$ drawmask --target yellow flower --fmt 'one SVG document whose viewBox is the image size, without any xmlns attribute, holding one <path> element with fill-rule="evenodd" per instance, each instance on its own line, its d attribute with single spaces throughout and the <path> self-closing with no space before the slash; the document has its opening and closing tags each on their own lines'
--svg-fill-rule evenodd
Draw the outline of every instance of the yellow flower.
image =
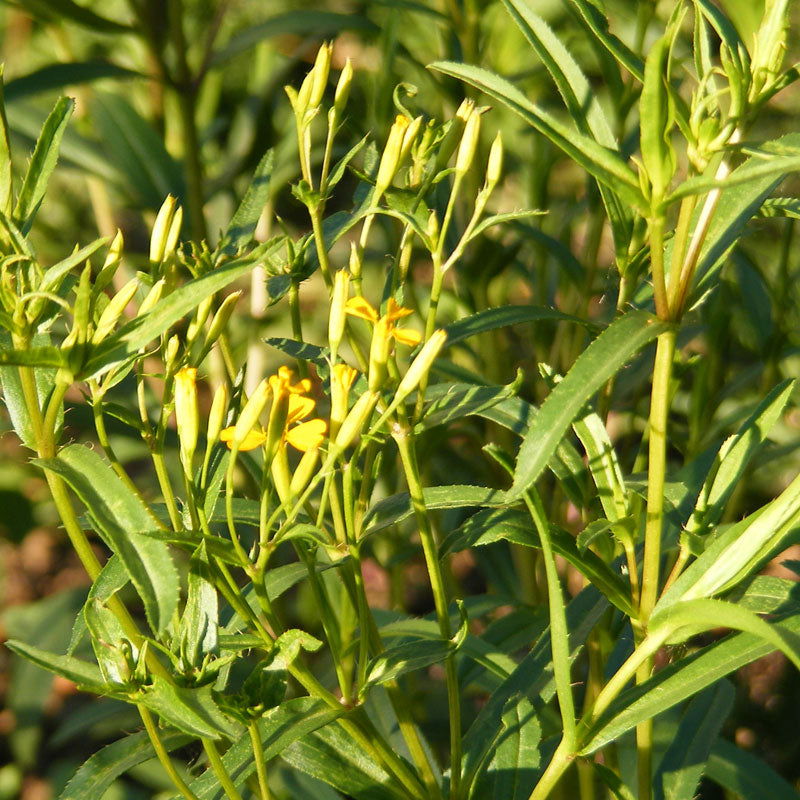
<svg viewBox="0 0 800 800">
<path fill-rule="evenodd" d="M 384 333 L 397 341 L 408 346 L 415 346 L 419 344 L 422 338 L 421 334 L 412 328 L 399 328 L 394 325 L 396 321 L 412 314 L 413 310 L 398 305 L 392 297 L 388 301 L 386 314 L 380 317 L 372 305 L 364 297 L 356 296 L 347 301 L 346 312 L 353 316 L 364 319 L 381 328 Z"/>
<path fill-rule="evenodd" d="M 293 383 L 294 374 L 288 367 L 282 366 L 276 375 L 271 376 L 268 380 L 273 399 L 267 431 L 255 427 L 249 431 L 240 444 L 238 450 L 251 450 L 270 442 L 268 449 L 270 453 L 274 453 L 274 447 L 283 442 L 287 442 L 297 449 L 304 452 L 320 446 L 324 440 L 328 425 L 323 419 L 312 419 L 302 422 L 314 410 L 316 403 L 312 398 L 304 396 L 311 388 L 311 382 L 308 378 Z M 235 427 L 230 427 L 220 432 L 220 440 L 228 443 L 229 448 L 234 436 Z"/>
</svg>

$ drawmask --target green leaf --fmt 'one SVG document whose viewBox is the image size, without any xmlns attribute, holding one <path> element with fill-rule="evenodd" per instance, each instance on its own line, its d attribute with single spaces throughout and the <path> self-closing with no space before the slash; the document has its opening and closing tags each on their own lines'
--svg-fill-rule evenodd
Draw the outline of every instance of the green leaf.
<svg viewBox="0 0 800 800">
<path fill-rule="evenodd" d="M 25 233 L 29 229 L 44 196 L 47 184 L 57 162 L 60 143 L 65 129 L 74 109 L 74 99 L 61 97 L 45 122 L 37 142 L 20 191 L 14 211 L 14 216 Z"/>
<path fill-rule="evenodd" d="M 465 791 L 471 785 L 481 765 L 485 763 L 488 754 L 503 727 L 502 718 L 509 711 L 508 702 L 516 696 L 530 698 L 540 697 L 545 704 L 551 700 L 555 692 L 552 668 L 552 653 L 549 628 L 537 640 L 529 654 L 522 660 L 514 671 L 490 696 L 463 738 L 464 761 L 463 770 Z M 577 595 L 566 607 L 567 622 L 570 632 L 570 645 L 572 658 L 577 657 L 586 638 L 608 608 L 608 601 L 593 586 L 589 586 Z"/>
<path fill-rule="evenodd" d="M 732 709 L 736 691 L 728 681 L 723 680 L 694 697 L 684 714 L 672 742 L 661 760 L 654 778 L 655 800 L 693 800 L 711 750 L 727 717 Z"/>
<path fill-rule="evenodd" d="M 81 687 L 98 694 L 102 694 L 106 691 L 104 686 L 102 674 L 97 666 L 70 656 L 64 656 L 55 654 L 17 640 L 9 640 L 4 643 L 11 651 L 48 671 L 66 678 Z"/>
<path fill-rule="evenodd" d="M 545 320 L 567 321 L 591 327 L 591 324 L 576 317 L 551 308 L 525 305 L 513 305 L 485 309 L 465 318 L 446 326 L 447 339 L 446 347 L 478 334 L 508 326 Z"/>
<path fill-rule="evenodd" d="M 601 183 L 613 190 L 624 202 L 636 208 L 643 208 L 645 204 L 636 175 L 616 152 L 600 145 L 593 139 L 563 124 L 547 112 L 529 101 L 527 97 L 509 81 L 482 68 L 453 62 L 442 61 L 431 64 L 430 68 L 464 81 L 504 104 L 563 151 Z"/>
<path fill-rule="evenodd" d="M 222 240 L 225 244 L 225 251 L 236 253 L 249 242 L 253 239 L 256 227 L 270 195 L 271 182 L 274 166 L 274 149 L 269 149 L 260 161 L 254 173 L 250 183 L 239 205 L 226 230 Z"/>
<path fill-rule="evenodd" d="M 234 34 L 223 49 L 215 53 L 212 60 L 212 66 L 219 66 L 235 56 L 246 51 L 264 39 L 287 34 L 296 34 L 304 37 L 313 36 L 321 38 L 335 34 L 343 30 L 377 32 L 376 26 L 369 19 L 354 13 L 338 13 L 310 8 L 285 12 L 274 16 L 256 25 L 251 26 Z"/>
<path fill-rule="evenodd" d="M 773 427 L 779 420 L 794 388 L 795 380 L 787 380 L 778 385 L 766 396 L 734 435 L 727 440 L 720 449 L 718 467 L 707 478 L 692 518 L 687 525 L 688 530 L 707 529 L 717 523 L 721 517 L 726 503 L 743 475 L 748 464 L 763 445 Z"/>
<path fill-rule="evenodd" d="M 527 800 L 539 778 L 541 757 L 539 749 L 541 738 L 541 726 L 533 704 L 526 697 L 515 697 L 508 702 L 500 718 L 501 727 L 492 748 L 488 762 L 483 768 L 469 796 L 475 800 L 490 798 L 497 800 Z"/>
<path fill-rule="evenodd" d="M 456 650 L 453 641 L 439 639 L 435 640 L 426 639 L 408 642 L 389 648 L 374 658 L 368 666 L 367 675 L 367 685 L 375 685 L 395 680 L 406 673 L 421 669 L 445 660 Z"/>
<path fill-rule="evenodd" d="M 145 731 L 128 735 L 104 747 L 93 755 L 83 764 L 69 781 L 59 796 L 57 800 L 84 800 L 88 797 L 102 797 L 116 779 L 131 769 L 153 758 L 153 748 L 149 737 Z M 161 732 L 161 741 L 168 752 L 184 746 L 193 740 L 185 734 L 173 732 Z"/>
<path fill-rule="evenodd" d="M 171 194 L 181 198 L 185 193 L 183 173 L 179 165 L 166 150 L 163 140 L 151 125 L 122 95 L 94 91 L 91 109 L 93 123 L 113 164 L 125 177 L 128 191 L 132 191 L 138 203 L 152 209 L 158 209 L 167 195 Z"/>
<path fill-rule="evenodd" d="M 44 292 L 57 292 L 67 274 L 77 266 L 83 266 L 89 257 L 108 242 L 108 238 L 99 238 L 89 244 L 79 249 L 66 258 L 51 266 L 45 271 L 38 289 Z"/>
<path fill-rule="evenodd" d="M 281 754 L 285 748 L 297 739 L 308 737 L 311 733 L 343 716 L 347 712 L 345 708 L 332 708 L 319 700 L 307 697 L 290 700 L 266 712 L 257 722 L 262 743 L 264 757 L 267 761 Z M 236 739 L 223 757 L 224 766 L 236 785 L 240 786 L 255 770 L 250 736 L 246 733 Z M 213 772 L 209 770 L 190 783 L 190 788 L 199 800 L 224 800 L 225 796 Z"/>
<path fill-rule="evenodd" d="M 4 330 L 0 330 L 0 364 L 6 364 L 35 367 L 34 372 L 38 400 L 41 407 L 45 403 L 54 385 L 55 370 L 47 368 L 53 365 L 49 357 L 43 359 L 45 353 L 61 360 L 59 349 L 48 346 L 33 347 L 28 350 L 17 351 L 12 349 L 10 335 Z M 8 413 L 14 430 L 24 445 L 32 450 L 36 450 L 37 446 L 17 366 L 0 366 L 0 384 L 3 394 L 3 402 Z M 51 340 L 47 334 L 37 334 L 33 339 L 33 343 L 41 345 Z M 16 361 L 14 355 L 20 357 Z"/>
<path fill-rule="evenodd" d="M 662 596 L 656 605 L 656 611 L 666 609 L 672 604 L 682 600 L 715 596 L 731 588 L 749 576 L 780 547 L 782 543 L 795 529 L 800 518 L 800 477 L 798 477 L 774 500 L 719 535 Z"/>
<path fill-rule="evenodd" d="M 97 14 L 86 7 L 70 0 L 25 0 L 25 7 L 26 11 L 54 22 L 61 22 L 67 20 L 87 29 L 94 33 L 124 33 L 132 30 L 129 25 L 110 20 Z"/>
<path fill-rule="evenodd" d="M 6 84 L 5 95 L 7 100 L 12 101 L 41 93 L 98 80 L 108 79 L 127 80 L 144 77 L 142 73 L 122 67 L 107 61 L 92 60 L 90 61 L 49 64 L 28 74 L 14 79 Z"/>
<path fill-rule="evenodd" d="M 538 479 L 568 428 L 586 403 L 636 352 L 668 328 L 667 324 L 657 320 L 645 311 L 631 311 L 613 322 L 578 358 L 565 377 L 548 396 L 537 413 L 523 440 L 518 457 L 513 485 L 508 492 L 509 501 L 517 500 Z"/>
<path fill-rule="evenodd" d="M 467 486 L 452 485 L 425 488 L 423 492 L 427 510 L 436 510 L 485 506 L 496 506 L 505 503 L 505 497 L 503 491 L 477 486 Z M 379 501 L 371 506 L 364 518 L 365 535 L 370 535 L 411 517 L 414 513 L 409 493 L 398 493 Z"/>
<path fill-rule="evenodd" d="M 157 675 L 152 677 L 152 683 L 132 695 L 130 700 L 140 703 L 156 713 L 165 721 L 182 731 L 194 736 L 215 739 L 236 737 L 241 728 L 221 712 L 214 699 L 212 686 L 205 686 L 197 688 L 178 687 Z"/>
<path fill-rule="evenodd" d="M 36 460 L 39 465 L 60 475 L 82 500 L 98 531 L 112 550 L 118 555 L 143 601 L 148 620 L 153 630 L 160 633 L 169 625 L 178 603 L 178 575 L 166 545 L 140 533 L 158 527 L 158 522 L 139 497 L 133 494 L 97 453 L 84 446 L 75 444 L 63 448 L 55 458 Z"/>
<path fill-rule="evenodd" d="M 515 394 L 517 390 L 517 380 L 508 386 L 497 387 L 466 384 L 442 384 L 437 391 L 436 386 L 426 389 L 426 398 L 435 397 L 432 401 L 426 404 L 424 411 L 416 430 L 421 431 L 472 415 L 480 415 L 488 409 L 496 406 Z"/>
<path fill-rule="evenodd" d="M 255 265 L 251 257 L 244 257 L 230 262 L 197 279 L 190 281 L 158 302 L 150 312 L 129 322 L 103 342 L 99 347 L 95 348 L 84 370 L 87 376 L 96 376 L 110 369 L 113 365 L 137 353 L 150 342 L 165 332 L 205 299 L 251 271 Z M 278 237 L 270 242 L 267 252 L 276 252 L 284 238 Z"/>
<path fill-rule="evenodd" d="M 13 204 L 13 171 L 9 135 L 9 129 L 5 106 L 5 88 L 3 84 L 3 67 L 0 65 L 0 212 L 6 217 L 10 217 Z"/>
<path fill-rule="evenodd" d="M 518 544 L 530 547 L 540 547 L 540 542 L 527 514 L 513 509 L 486 509 L 476 513 L 445 539 L 440 548 L 440 557 L 449 552 L 456 552 L 472 547 L 486 545 L 503 539 Z M 572 535 L 553 524 L 550 529 L 551 541 L 554 551 L 566 559 L 601 591 L 618 608 L 631 617 L 636 613 L 629 599 L 629 589 L 621 578 L 617 575 L 592 551 L 580 552 Z"/>
<path fill-rule="evenodd" d="M 639 105 L 640 121 L 640 145 L 643 164 L 652 186 L 653 199 L 658 202 L 666 193 L 675 168 L 675 157 L 669 141 L 671 126 L 668 91 L 666 82 L 668 78 L 671 35 L 661 37 L 650 49 L 645 64 L 644 81 Z"/>
<path fill-rule="evenodd" d="M 713 749 L 707 766 L 706 775 L 716 783 L 732 792 L 742 800 L 798 800 L 800 794 L 761 759 L 736 747 L 727 741 L 719 739 Z"/>
<path fill-rule="evenodd" d="M 328 784 L 344 794 L 357 800 L 396 800 L 407 797 L 407 793 L 396 789 L 394 783 L 387 773 L 367 756 L 362 748 L 339 726 L 329 725 L 295 741 L 280 752 L 281 758 L 293 767 Z"/>
<path fill-rule="evenodd" d="M 215 536 L 207 536 L 200 531 L 186 530 L 178 531 L 159 529 L 140 531 L 140 534 L 172 545 L 193 552 L 200 546 L 204 544 L 210 554 L 224 562 L 236 566 L 241 566 L 241 561 L 230 540 Z"/>
<path fill-rule="evenodd" d="M 180 624 L 181 649 L 189 665 L 199 665 L 207 654 L 216 652 L 218 643 L 218 624 L 219 606 L 217 593 L 210 578 L 210 569 L 207 546 L 203 543 L 197 548 L 190 562 L 189 569 L 187 598 Z"/>
<path fill-rule="evenodd" d="M 589 754 L 618 738 L 641 722 L 651 718 L 701 691 L 737 669 L 773 651 L 774 645 L 751 633 L 740 633 L 731 635 L 666 667 L 644 682 L 623 692 L 594 724 L 581 752 Z M 794 615 L 778 623 L 784 635 L 800 636 L 800 615 Z"/>
</svg>

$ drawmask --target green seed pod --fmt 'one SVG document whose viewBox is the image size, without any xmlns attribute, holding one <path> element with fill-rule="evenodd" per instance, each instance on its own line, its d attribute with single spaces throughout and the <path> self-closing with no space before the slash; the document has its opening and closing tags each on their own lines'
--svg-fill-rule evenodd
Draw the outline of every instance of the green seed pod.
<svg viewBox="0 0 800 800">
<path fill-rule="evenodd" d="M 96 325 L 92 340 L 93 344 L 98 344 L 111 333 L 127 306 L 133 298 L 139 287 L 139 282 L 137 278 L 133 278 L 121 288 L 111 300 L 103 311 Z"/>
</svg>

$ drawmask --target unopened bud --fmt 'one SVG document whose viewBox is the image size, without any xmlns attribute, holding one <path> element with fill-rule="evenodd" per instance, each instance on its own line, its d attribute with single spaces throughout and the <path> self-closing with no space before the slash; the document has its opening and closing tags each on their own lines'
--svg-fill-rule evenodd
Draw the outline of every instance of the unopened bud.
<svg viewBox="0 0 800 800">
<path fill-rule="evenodd" d="M 289 493 L 292 497 L 296 497 L 300 495 L 309 483 L 317 468 L 319 461 L 319 448 L 313 448 L 305 451 L 292 476 L 289 488 Z"/>
<path fill-rule="evenodd" d="M 210 313 L 213 302 L 213 296 L 208 296 L 199 303 L 196 309 L 194 318 L 188 327 L 186 337 L 188 343 L 193 343 L 200 333 Z"/>
<path fill-rule="evenodd" d="M 191 461 L 195 451 L 199 432 L 199 420 L 196 381 L 197 369 L 192 367 L 184 367 L 176 373 L 174 394 L 176 422 L 181 452 L 181 458 L 188 472 L 191 467 Z"/>
<path fill-rule="evenodd" d="M 167 373 L 171 372 L 179 351 L 180 345 L 180 341 L 177 335 L 173 335 L 168 341 L 166 346 L 164 358 Z"/>
<path fill-rule="evenodd" d="M 270 468 L 273 485 L 281 502 L 285 503 L 289 502 L 291 495 L 291 478 L 285 448 L 276 453 L 271 463 Z"/>
<path fill-rule="evenodd" d="M 409 119 L 403 115 L 398 115 L 390 130 L 380 162 L 376 179 L 375 192 L 376 201 L 383 194 L 390 185 L 400 165 L 405 133 L 410 123 Z"/>
<path fill-rule="evenodd" d="M 138 278 L 133 278 L 121 288 L 111 300 L 103 311 L 96 325 L 92 340 L 94 344 L 99 343 L 109 335 L 122 315 L 125 309 L 134 296 L 139 286 Z"/>
<path fill-rule="evenodd" d="M 333 439 L 347 416 L 350 390 L 358 375 L 358 371 L 346 364 L 341 363 L 333 366 L 331 376 L 331 400 L 330 423 L 330 435 Z"/>
<path fill-rule="evenodd" d="M 86 342 L 88 334 L 89 318 L 91 304 L 92 286 L 91 268 L 88 263 L 82 272 L 76 292 L 76 301 L 73 309 L 74 319 L 73 328 L 76 333 L 76 342 Z"/>
<path fill-rule="evenodd" d="M 450 158 L 461 140 L 467 119 L 473 114 L 475 107 L 474 101 L 465 98 L 458 108 L 439 146 L 435 162 L 435 171 L 438 172 L 446 168 Z"/>
<path fill-rule="evenodd" d="M 332 47 L 330 43 L 324 43 L 318 50 L 314 66 L 312 70 L 313 80 L 309 100 L 309 107 L 314 108 L 319 106 L 323 98 L 329 75 Z"/>
<path fill-rule="evenodd" d="M 165 259 L 169 252 L 168 247 L 174 220 L 178 209 L 176 197 L 168 194 L 158 213 L 152 231 L 150 243 L 150 261 L 158 264 Z"/>
<path fill-rule="evenodd" d="M 473 162 L 479 139 L 481 120 L 481 115 L 476 109 L 468 118 L 466 124 L 457 153 L 455 168 L 456 176 L 462 176 L 469 170 Z"/>
<path fill-rule="evenodd" d="M 486 179 L 486 183 L 488 187 L 493 188 L 497 185 L 502 174 L 503 158 L 503 149 L 501 132 L 498 132 L 491 146 L 487 164 Z"/>
<path fill-rule="evenodd" d="M 206 341 L 207 346 L 214 343 L 224 331 L 238 301 L 242 293 L 241 291 L 236 291 L 227 296 L 215 314 L 209 327 L 209 331 Z"/>
<path fill-rule="evenodd" d="M 391 348 L 391 324 L 386 317 L 380 317 L 374 326 L 370 349 L 368 379 L 368 385 L 371 392 L 378 392 L 385 383 L 387 375 L 387 365 Z"/>
<path fill-rule="evenodd" d="M 334 443 L 337 449 L 343 450 L 350 446 L 364 430 L 371 416 L 379 398 L 378 393 L 369 391 L 361 395 L 343 422 L 336 436 Z"/>
<path fill-rule="evenodd" d="M 265 407 L 269 398 L 270 390 L 268 379 L 263 379 L 259 384 L 245 405 L 240 415 L 235 427 L 232 442 L 232 447 L 238 447 L 245 439 L 258 422 L 259 418 Z"/>
<path fill-rule="evenodd" d="M 350 242 L 350 252 L 348 268 L 350 273 L 353 278 L 358 279 L 361 277 L 362 260 L 362 253 L 356 242 Z"/>
<path fill-rule="evenodd" d="M 149 312 L 161 299 L 165 285 L 165 279 L 160 279 L 154 283 L 137 311 L 137 316 L 141 316 Z"/>
<path fill-rule="evenodd" d="M 346 324 L 346 305 L 349 294 L 350 273 L 346 270 L 340 270 L 335 273 L 329 317 L 328 336 L 329 346 L 331 350 L 331 359 L 335 361 L 339 346 L 344 335 Z"/>
<path fill-rule="evenodd" d="M 447 340 L 447 333 L 443 330 L 436 330 L 425 343 L 411 364 L 408 370 L 399 383 L 395 395 L 395 402 L 401 402 L 418 386 L 421 381 L 429 372 L 436 358 Z"/>
<path fill-rule="evenodd" d="M 207 447 L 211 448 L 218 439 L 221 431 L 225 423 L 230 397 L 228 388 L 226 383 L 221 383 L 215 391 L 213 398 L 208 420 L 207 435 Z"/>
<path fill-rule="evenodd" d="M 313 69 L 306 76 L 296 97 L 295 113 L 302 119 L 309 108 L 309 101 L 311 94 L 314 77 Z"/>
<path fill-rule="evenodd" d="M 124 245 L 124 240 L 121 231 L 117 230 L 117 232 L 109 247 L 104 263 L 95 280 L 95 291 L 102 291 L 110 283 L 120 264 Z"/>
<path fill-rule="evenodd" d="M 409 154 L 419 133 L 422 123 L 422 117 L 418 116 L 410 122 L 404 133 L 402 145 L 401 149 L 400 162 L 399 166 L 403 163 Z"/>
<path fill-rule="evenodd" d="M 341 71 L 335 92 L 334 103 L 335 112 L 337 117 L 341 117 L 348 100 L 354 72 L 353 69 L 351 59 L 347 58 L 344 66 Z"/>
</svg>

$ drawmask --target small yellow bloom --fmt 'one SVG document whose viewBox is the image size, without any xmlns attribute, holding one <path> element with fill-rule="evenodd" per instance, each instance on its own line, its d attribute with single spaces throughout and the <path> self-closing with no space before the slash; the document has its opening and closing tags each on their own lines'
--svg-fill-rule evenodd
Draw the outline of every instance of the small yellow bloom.
<svg viewBox="0 0 800 800">
<path fill-rule="evenodd" d="M 351 315 L 364 319 L 375 325 L 382 324 L 388 335 L 403 344 L 410 346 L 415 346 L 419 344 L 422 338 L 421 334 L 414 329 L 406 328 L 399 328 L 394 325 L 396 321 L 412 314 L 413 310 L 401 306 L 391 297 L 388 302 L 386 314 L 380 317 L 374 307 L 364 298 L 359 295 L 350 299 L 347 303 L 346 311 Z"/>
<path fill-rule="evenodd" d="M 238 449 L 241 451 L 253 450 L 262 445 L 266 440 L 266 436 L 263 430 L 254 429 L 247 433 L 245 437 L 240 444 Z M 220 441 L 227 443 L 229 449 L 232 449 L 232 442 L 234 437 L 235 425 L 221 430 L 219 437 Z"/>
</svg>

